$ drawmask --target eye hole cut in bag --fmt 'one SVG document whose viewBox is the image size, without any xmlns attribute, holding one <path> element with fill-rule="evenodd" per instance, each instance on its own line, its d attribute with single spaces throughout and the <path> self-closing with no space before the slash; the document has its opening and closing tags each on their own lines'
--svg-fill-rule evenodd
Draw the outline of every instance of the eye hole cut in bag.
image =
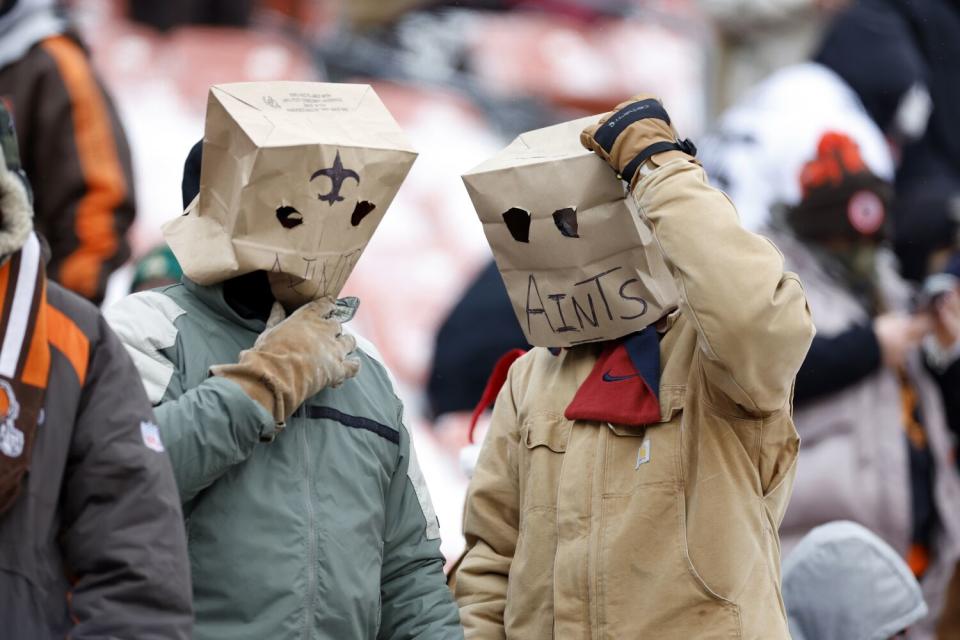
<svg viewBox="0 0 960 640">
<path fill-rule="evenodd" d="M 577 212 L 575 207 L 566 207 L 555 211 L 552 215 L 555 224 L 563 236 L 574 238 L 579 238 L 578 227 Z"/>
<path fill-rule="evenodd" d="M 514 240 L 524 243 L 529 243 L 529 235 L 531 220 L 531 216 L 529 212 L 523 209 L 517 207 L 513 207 L 502 214 L 503 221 Z"/>
<path fill-rule="evenodd" d="M 501 216 L 509 232 L 515 241 L 523 243 L 529 243 L 532 217 L 529 211 L 518 207 L 512 207 L 506 211 Z M 552 212 L 552 218 L 561 235 L 570 238 L 579 238 L 579 227 L 576 207 L 565 207 Z"/>
</svg>

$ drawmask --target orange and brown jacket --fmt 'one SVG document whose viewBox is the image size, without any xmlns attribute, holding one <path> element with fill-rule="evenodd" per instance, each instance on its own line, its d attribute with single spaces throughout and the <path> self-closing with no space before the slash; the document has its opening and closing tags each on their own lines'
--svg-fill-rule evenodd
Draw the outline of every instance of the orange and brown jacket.
<svg viewBox="0 0 960 640">
<path fill-rule="evenodd" d="M 72 35 L 62 34 L 43 38 L 28 49 L 25 55 L 0 68 L 0 95 L 14 116 L 23 167 L 30 179 L 34 193 L 35 226 L 49 243 L 52 255 L 48 267 L 48 275 L 63 286 L 98 304 L 103 300 L 108 276 L 130 256 L 125 236 L 135 216 L 132 169 L 129 149 L 113 105 L 92 69 L 86 52 Z"/>
<path fill-rule="evenodd" d="M 678 312 L 661 321 L 661 421 L 642 429 L 565 419 L 564 410 L 595 363 L 600 348 L 586 344 L 554 355 L 538 347 L 514 364 L 499 397 L 468 494 L 464 524 L 468 549 L 456 577 L 456 595 L 467 638 L 561 639 L 566 640 L 634 639 L 681 640 L 710 638 L 789 639 L 780 590 L 779 526 L 791 493 L 799 442 L 792 420 L 792 385 L 814 333 L 800 280 L 783 270 L 782 256 L 770 242 L 741 228 L 730 200 L 709 185 L 700 166 L 679 158 L 657 166 L 657 159 L 632 193 L 666 256 L 683 296 Z"/>
</svg>

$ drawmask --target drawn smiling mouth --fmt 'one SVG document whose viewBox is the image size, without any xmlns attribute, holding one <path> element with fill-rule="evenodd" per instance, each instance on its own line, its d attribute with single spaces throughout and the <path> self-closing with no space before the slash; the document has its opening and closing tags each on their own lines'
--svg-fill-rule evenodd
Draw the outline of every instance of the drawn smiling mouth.
<svg viewBox="0 0 960 640">
<path fill-rule="evenodd" d="M 291 229 L 302 224 L 303 224 L 303 216 L 298 210 L 291 206 L 282 206 L 276 209 L 276 215 L 278 220 L 283 227 L 287 229 Z"/>
</svg>

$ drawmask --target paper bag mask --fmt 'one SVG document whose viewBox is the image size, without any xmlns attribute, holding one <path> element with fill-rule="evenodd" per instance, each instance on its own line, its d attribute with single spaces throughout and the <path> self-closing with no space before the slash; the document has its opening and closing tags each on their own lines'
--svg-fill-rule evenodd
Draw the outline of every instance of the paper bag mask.
<svg viewBox="0 0 960 640">
<path fill-rule="evenodd" d="M 595 116 L 523 133 L 504 150 L 462 177 L 482 223 L 516 314 L 528 341 L 534 346 L 563 347 L 618 338 L 643 329 L 678 305 L 678 290 L 649 227 L 638 214 L 632 197 L 627 197 L 624 185 L 603 161 L 580 145 L 579 134 L 586 125 L 597 121 Z"/>
<path fill-rule="evenodd" d="M 182 216 L 164 225 L 164 235 L 188 277 L 201 284 L 212 284 L 256 270 L 275 271 L 291 290 L 290 296 L 305 299 L 338 295 L 417 156 L 402 131 L 369 85 L 302 82 L 254 82 L 212 86 L 207 105 L 199 195 Z"/>
</svg>

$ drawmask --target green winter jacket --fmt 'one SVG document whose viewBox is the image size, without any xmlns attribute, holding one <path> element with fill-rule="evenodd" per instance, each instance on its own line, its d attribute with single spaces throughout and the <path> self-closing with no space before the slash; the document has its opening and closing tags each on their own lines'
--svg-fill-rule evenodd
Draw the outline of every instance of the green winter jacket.
<svg viewBox="0 0 960 640">
<path fill-rule="evenodd" d="M 360 374 L 335 389 L 325 389 L 302 405 L 278 434 L 271 416 L 231 381 L 208 375 L 211 365 L 237 362 L 239 351 L 251 347 L 265 323 L 240 317 L 225 301 L 221 286 L 200 286 L 186 280 L 180 285 L 129 296 L 106 313 L 134 360 L 155 409 L 162 436 L 173 463 L 187 527 L 196 617 L 195 640 L 432 639 L 463 638 L 458 614 L 443 578 L 438 523 L 403 420 L 403 409 L 387 373 L 371 346 L 359 339 Z M 341 303 L 346 321 L 354 310 Z"/>
</svg>

